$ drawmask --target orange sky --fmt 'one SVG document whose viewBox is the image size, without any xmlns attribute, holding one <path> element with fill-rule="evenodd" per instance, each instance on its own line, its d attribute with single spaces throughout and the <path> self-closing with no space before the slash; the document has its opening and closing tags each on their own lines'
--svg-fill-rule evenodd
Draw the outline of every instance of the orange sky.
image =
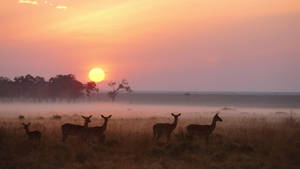
<svg viewBox="0 0 300 169">
<path fill-rule="evenodd" d="M 28 73 L 49 77 L 59 73 L 61 74 L 74 73 L 81 81 L 87 81 L 89 69 L 96 66 L 102 67 L 107 73 L 107 80 L 127 78 L 137 90 L 234 90 L 257 91 L 300 91 L 300 82 L 299 78 L 300 68 L 297 63 L 300 63 L 300 50 L 297 44 L 300 40 L 300 1 L 296 0 L 167 0 L 160 1 L 144 0 L 14 0 L 1 1 L 0 10 L 0 75 L 11 77 Z"/>
</svg>

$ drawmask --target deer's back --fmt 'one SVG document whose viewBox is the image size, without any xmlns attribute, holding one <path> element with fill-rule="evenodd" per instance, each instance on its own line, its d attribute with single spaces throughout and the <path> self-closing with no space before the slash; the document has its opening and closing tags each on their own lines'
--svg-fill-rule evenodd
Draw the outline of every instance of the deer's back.
<svg viewBox="0 0 300 169">
<path fill-rule="evenodd" d="M 64 124 L 63 124 L 61 128 L 63 132 L 66 132 L 70 134 L 76 134 L 79 132 L 77 131 L 81 131 L 85 128 L 83 126 L 79 125 L 72 124 L 68 123 Z"/>
</svg>

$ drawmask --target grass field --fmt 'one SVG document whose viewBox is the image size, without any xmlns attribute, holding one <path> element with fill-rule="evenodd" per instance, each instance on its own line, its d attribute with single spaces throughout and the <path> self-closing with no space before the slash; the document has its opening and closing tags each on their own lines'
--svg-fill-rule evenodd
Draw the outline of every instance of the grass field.
<svg viewBox="0 0 300 169">
<path fill-rule="evenodd" d="M 172 122 L 172 118 L 167 116 L 157 117 L 138 117 L 122 118 L 114 115 L 108 122 L 108 128 L 106 132 L 106 142 L 100 143 L 96 140 L 88 140 L 88 142 L 83 142 L 75 137 L 69 138 L 66 143 L 61 142 L 61 134 L 60 127 L 63 123 L 68 122 L 82 124 L 83 122 L 79 114 L 69 115 L 63 115 L 61 120 L 53 119 L 49 117 L 31 116 L 20 121 L 17 117 L 6 117 L 1 119 L 0 124 L 0 169 L 9 169 L 102 169 L 236 169 L 298 169 L 300 165 L 300 125 L 298 113 L 291 115 L 289 113 L 275 112 L 258 116 L 245 113 L 239 113 L 233 114 L 222 112 L 220 115 L 223 121 L 218 123 L 208 145 L 206 145 L 203 139 L 188 140 L 185 136 L 185 126 L 191 123 L 209 124 L 214 113 L 200 114 L 190 116 L 189 113 L 182 113 L 177 128 L 176 127 L 169 143 L 165 138 L 158 142 L 152 141 L 152 126 L 158 122 Z M 21 123 L 23 122 L 31 122 L 30 130 L 39 129 L 42 133 L 42 140 L 40 144 L 33 143 L 28 141 Z M 93 116 L 91 126 L 102 125 L 103 121 L 98 114 Z"/>
</svg>

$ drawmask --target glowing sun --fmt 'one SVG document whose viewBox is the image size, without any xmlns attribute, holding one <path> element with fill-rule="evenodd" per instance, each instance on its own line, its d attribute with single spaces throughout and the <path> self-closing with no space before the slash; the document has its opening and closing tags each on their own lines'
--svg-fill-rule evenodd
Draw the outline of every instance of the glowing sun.
<svg viewBox="0 0 300 169">
<path fill-rule="evenodd" d="M 99 68 L 94 68 L 90 70 L 89 75 L 89 79 L 94 82 L 100 82 L 104 80 L 105 78 L 105 71 L 104 73 L 103 69 Z"/>
</svg>

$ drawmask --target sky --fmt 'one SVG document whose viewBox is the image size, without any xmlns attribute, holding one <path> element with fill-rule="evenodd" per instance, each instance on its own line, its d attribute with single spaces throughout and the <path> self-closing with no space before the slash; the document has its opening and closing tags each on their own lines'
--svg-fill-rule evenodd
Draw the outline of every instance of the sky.
<svg viewBox="0 0 300 169">
<path fill-rule="evenodd" d="M 134 90 L 209 91 L 300 91 L 300 0 L 160 0 L 17 0 L 0 0 L 0 76 L 12 77 L 28 74 L 43 76 L 47 78 L 60 74 L 74 74 L 79 80 L 84 82 L 88 81 L 88 71 L 94 67 L 102 67 L 106 73 L 106 80 L 98 84 L 100 88 L 105 86 L 108 81 L 126 78 Z"/>
</svg>

